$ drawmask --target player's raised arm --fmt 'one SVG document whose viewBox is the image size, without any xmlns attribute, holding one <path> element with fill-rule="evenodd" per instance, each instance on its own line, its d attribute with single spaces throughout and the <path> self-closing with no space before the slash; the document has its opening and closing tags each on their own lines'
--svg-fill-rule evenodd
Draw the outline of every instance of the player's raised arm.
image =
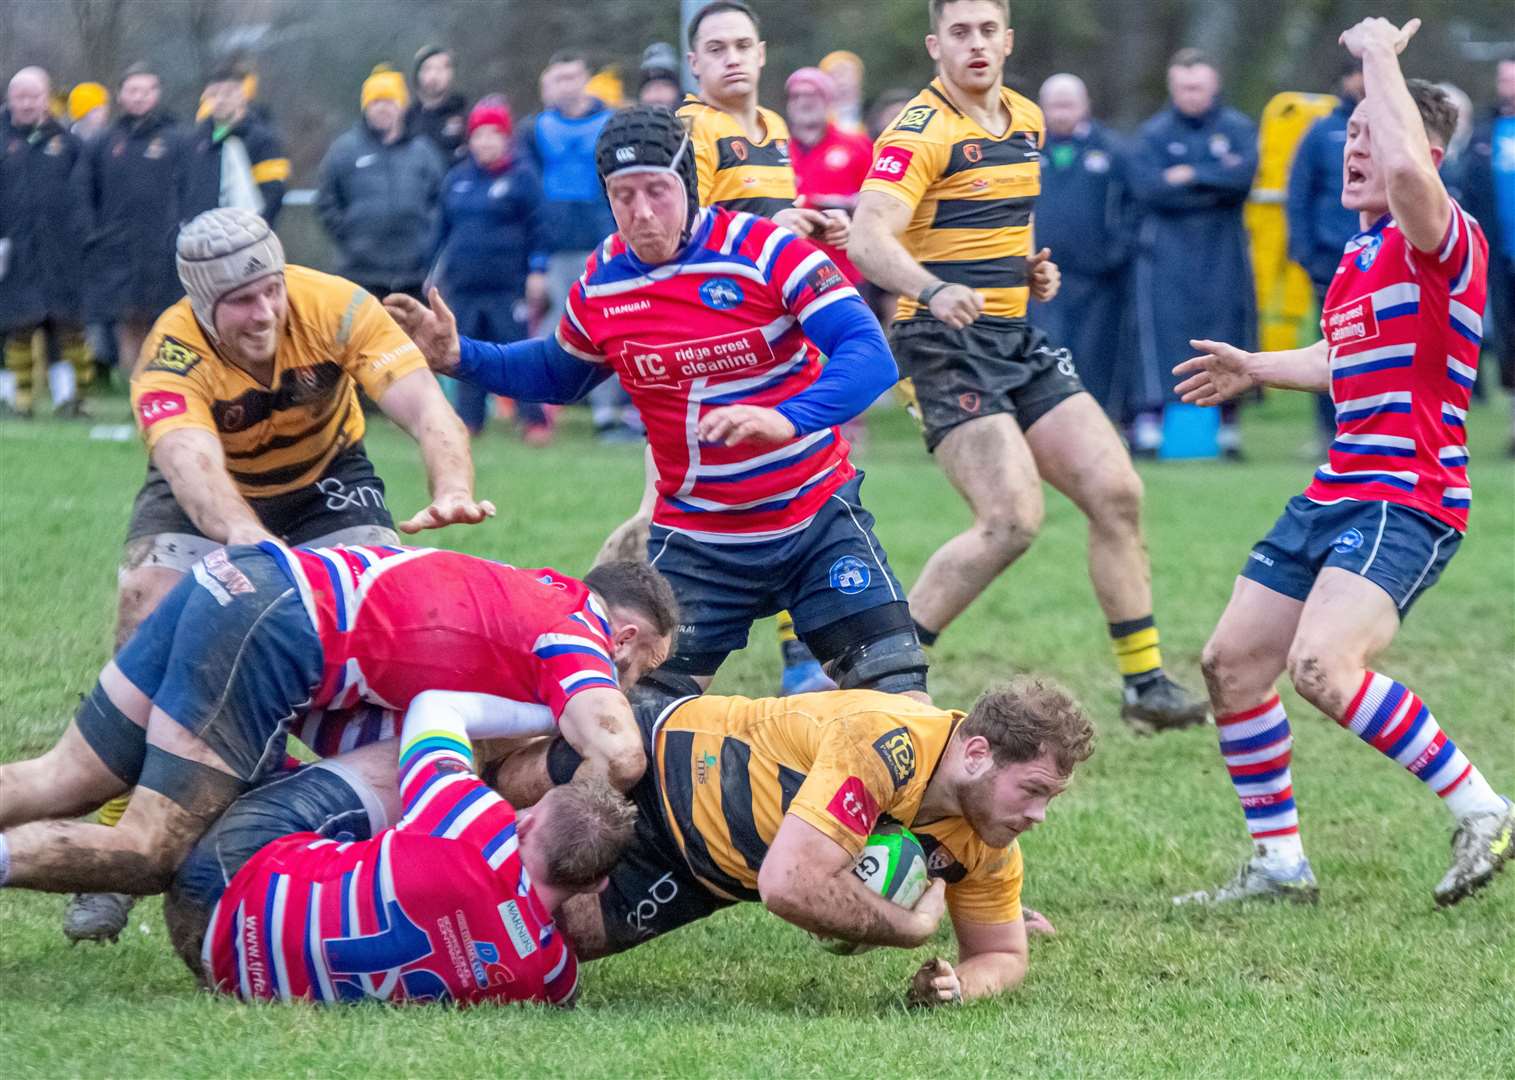
<svg viewBox="0 0 1515 1080">
<path fill-rule="evenodd" d="M 208 538 L 227 545 L 258 543 L 272 536 L 233 482 L 227 471 L 222 445 L 215 430 L 186 426 L 163 433 L 152 446 L 151 460 L 167 480 L 175 498 L 197 528 Z"/>
<path fill-rule="evenodd" d="M 1224 342 L 1196 339 L 1189 344 L 1201 353 L 1175 366 L 1172 373 L 1185 378 L 1174 388 L 1183 402 L 1205 406 L 1214 406 L 1233 399 L 1257 386 L 1323 392 L 1330 387 L 1329 350 L 1324 340 L 1305 348 L 1267 352 L 1249 352 Z"/>
<path fill-rule="evenodd" d="M 912 909 L 903 907 L 868 890 L 852 872 L 856 855 L 808 821 L 791 812 L 785 816 L 758 872 L 758 891 L 765 906 L 771 913 L 812 933 L 867 944 L 912 948 L 926 942 L 934 933 L 945 911 L 945 887 L 938 879 Z"/>
<path fill-rule="evenodd" d="M 1364 123 L 1349 125 L 1348 165 L 1351 170 L 1353 137 L 1366 137 L 1371 143 L 1371 167 L 1383 171 L 1390 210 L 1402 233 L 1417 250 L 1430 252 L 1443 246 L 1452 210 L 1420 112 L 1408 88 L 1397 57 L 1420 27 L 1420 19 L 1412 19 L 1401 28 L 1382 18 L 1367 18 L 1342 34 L 1340 43 L 1363 62 L 1364 98 L 1356 116 Z"/>
</svg>

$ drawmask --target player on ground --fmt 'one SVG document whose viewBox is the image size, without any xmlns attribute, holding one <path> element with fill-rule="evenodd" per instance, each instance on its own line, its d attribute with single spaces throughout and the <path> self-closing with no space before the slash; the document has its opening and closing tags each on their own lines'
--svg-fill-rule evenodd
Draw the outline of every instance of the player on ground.
<svg viewBox="0 0 1515 1080">
<path fill-rule="evenodd" d="M 1461 542 L 1469 511 L 1465 418 L 1475 377 L 1485 300 L 1488 244 L 1479 225 L 1449 196 L 1437 172 L 1458 115 L 1446 93 L 1432 84 L 1403 78 L 1397 57 L 1420 25 L 1369 18 L 1342 34 L 1341 43 L 1364 64 L 1365 94 L 1349 121 L 1343 169 L 1343 205 L 1359 213 L 1362 231 L 1349 241 L 1327 294 L 1321 322 L 1325 340 L 1301 350 L 1252 354 L 1212 340 L 1191 342 L 1204 353 L 1175 367 L 1184 401 L 1213 406 L 1258 386 L 1330 392 L 1336 408 L 1336 433 L 1326 463 L 1250 555 L 1202 660 L 1219 729 L 1221 752 L 1243 807 L 1255 852 L 1234 879 L 1219 888 L 1176 898 L 1180 902 L 1221 903 L 1251 898 L 1316 901 L 1317 883 L 1302 847 L 1291 779 L 1291 733 L 1275 683 L 1285 669 L 1300 696 L 1406 769 L 1439 796 L 1456 821 L 1452 865 L 1433 892 L 1438 905 L 1453 904 L 1488 883 L 1515 850 L 1515 808 L 1492 789 L 1413 691 L 1368 666 L 1391 641 L 1413 602 L 1436 582 Z"/>
<path fill-rule="evenodd" d="M 931 556 L 908 598 L 921 642 L 928 646 L 997 576 L 1027 549 L 1043 522 L 1042 479 L 1069 497 L 1089 520 L 1089 574 L 1108 623 L 1124 685 L 1123 718 L 1142 731 L 1202 723 L 1207 709 L 1164 674 L 1153 615 L 1149 564 L 1141 529 L 1142 485 L 1113 426 L 1079 381 L 1069 355 L 1026 322 L 1027 296 L 1050 299 L 1059 278 L 1046 250 L 1033 253 L 1033 206 L 1038 191 L 1043 118 L 1037 105 L 1002 86 L 1003 68 L 1014 44 L 1006 0 L 930 0 L 932 31 L 925 40 L 939 75 L 878 139 L 875 163 L 859 199 L 849 256 L 870 281 L 902 297 L 890 338 L 903 373 L 913 380 L 926 442 L 974 513 L 974 524 Z"/>
<path fill-rule="evenodd" d="M 547 570 L 523 570 L 448 551 L 386 547 L 291 549 L 266 541 L 213 552 L 195 566 L 105 670 L 57 746 L 41 757 L 0 768 L 0 884 L 50 891 L 106 889 L 140 895 L 161 891 L 194 841 L 243 792 L 282 764 L 289 725 L 305 709 L 345 709 L 362 702 L 402 711 L 423 691 L 455 691 L 502 735 L 536 734 L 556 723 L 586 754 L 590 770 L 625 788 L 641 776 L 646 763 L 628 703 L 619 688 L 664 660 L 676 628 L 676 605 L 665 581 L 642 562 L 607 563 L 579 582 Z M 119 827 L 45 819 L 81 814 L 130 789 L 135 795 Z M 544 721 L 530 703 L 546 705 L 551 715 Z"/>
<path fill-rule="evenodd" d="M 878 322 L 835 266 L 810 244 L 760 216 L 698 207 L 691 137 L 667 110 L 641 106 L 618 113 L 601 132 L 596 155 L 618 229 L 591 258 L 571 293 L 555 337 L 500 345 L 459 338 L 450 313 L 435 292 L 429 308 L 395 295 L 385 301 L 436 369 L 517 399 L 569 402 L 615 371 L 646 422 L 658 479 L 648 550 L 651 564 L 671 582 L 683 614 L 678 649 L 660 674 L 704 687 L 730 652 L 745 646 L 752 620 L 789 609 L 799 633 L 841 686 L 925 693 L 926 667 L 903 596 L 858 496 L 861 483 L 837 426 L 864 410 L 898 376 Z"/>
<path fill-rule="evenodd" d="M 578 982 L 574 947 L 552 920 L 569 896 L 597 891 L 631 838 L 635 810 L 604 780 L 589 779 L 555 788 L 523 817 L 473 773 L 468 702 L 454 708 L 449 694 L 420 694 L 405 715 L 397 772 L 405 816 L 370 839 L 344 843 L 312 830 L 275 839 L 238 867 L 210 858 L 211 866 L 182 870 L 166 913 L 175 948 L 210 988 L 246 999 L 304 1000 L 325 1003 L 378 999 L 392 1003 L 537 1001 L 571 1006 Z"/>
<path fill-rule="evenodd" d="M 759 85 L 767 54 L 755 11 L 737 0 L 717 0 L 702 7 L 690 23 L 688 63 L 698 85 L 698 95 L 690 95 L 677 113 L 689 127 L 694 152 L 700 205 L 765 216 L 800 235 L 837 249 L 844 251 L 850 229 L 847 212 L 800 204 L 791 156 L 790 134 L 783 116 L 758 104 Z M 805 644 L 797 638 L 791 613 L 780 612 L 778 633 L 783 661 L 782 693 L 800 693 L 835 687 Z M 643 498 L 637 514 L 611 532 L 601 557 L 624 558 L 644 551 L 656 495 L 656 468 L 649 448 Z"/>
<path fill-rule="evenodd" d="M 495 508 L 473 497 L 473 471 L 467 434 L 414 347 L 370 294 L 344 279 L 285 264 L 282 246 L 261 216 L 229 207 L 200 214 L 179 233 L 178 274 L 187 295 L 161 315 L 147 338 L 130 384 L 136 421 L 150 453 L 147 477 L 134 502 L 119 573 L 115 648 L 121 648 L 144 619 L 200 558 L 226 543 L 251 543 L 274 536 L 294 545 L 391 544 L 399 542 L 381 481 L 363 448 L 364 423 L 357 387 L 418 442 L 434 502 L 400 527 L 405 532 L 484 520 Z M 126 923 L 131 897 L 87 893 L 69 901 L 63 930 L 71 940 L 112 940 Z M 102 808 L 101 821 L 113 825 L 126 810 L 123 799 Z"/>
</svg>

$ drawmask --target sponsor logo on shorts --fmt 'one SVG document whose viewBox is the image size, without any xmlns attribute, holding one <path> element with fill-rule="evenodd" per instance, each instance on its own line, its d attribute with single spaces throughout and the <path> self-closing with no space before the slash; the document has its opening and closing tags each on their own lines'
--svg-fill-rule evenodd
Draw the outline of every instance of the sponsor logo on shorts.
<svg viewBox="0 0 1515 1080">
<path fill-rule="evenodd" d="M 866 179 L 879 179 L 895 182 L 901 181 L 905 175 L 913 158 L 913 151 L 905 148 L 892 146 L 886 148 L 879 153 Z"/>
<path fill-rule="evenodd" d="M 982 402 L 979 393 L 975 392 L 966 392 L 959 395 L 958 402 L 961 410 L 967 413 L 976 415 L 980 411 Z"/>
<path fill-rule="evenodd" d="M 1270 567 L 1274 567 L 1275 561 L 1255 550 L 1249 552 L 1249 558 Z"/>
<path fill-rule="evenodd" d="M 699 292 L 702 301 L 706 306 L 716 310 L 728 310 L 741 304 L 744 299 L 743 290 L 734 279 L 726 277 L 713 277 L 704 282 L 700 287 Z"/>
<path fill-rule="evenodd" d="M 1361 532 L 1356 528 L 1351 528 L 1341 533 L 1332 541 L 1333 551 L 1339 554 L 1343 554 L 1360 549 L 1364 543 L 1364 538 Z"/>
<path fill-rule="evenodd" d="M 1071 357 L 1071 352 L 1066 348 L 1061 348 L 1055 351 L 1057 370 L 1064 376 L 1070 378 L 1076 377 L 1076 369 Z"/>
<path fill-rule="evenodd" d="M 626 916 L 626 921 L 634 930 L 639 938 L 648 938 L 654 935 L 657 931 L 654 921 L 660 909 L 673 901 L 678 895 L 679 890 L 677 881 L 672 878 L 671 873 L 666 873 L 650 885 L 645 895 Z"/>
<path fill-rule="evenodd" d="M 919 133 L 923 131 L 937 112 L 937 108 L 921 105 L 917 105 L 906 109 L 900 116 L 894 126 L 895 130 Z"/>
<path fill-rule="evenodd" d="M 360 484 L 349 488 L 337 477 L 324 477 L 316 482 L 316 488 L 325 498 L 325 505 L 328 510 L 335 512 L 371 508 L 386 509 L 386 504 L 382 490 L 372 485 Z"/>
<path fill-rule="evenodd" d="M 832 816 L 845 827 L 859 836 L 867 837 L 879 815 L 879 807 L 859 778 L 850 776 L 839 787 L 827 807 Z"/>
<path fill-rule="evenodd" d="M 889 772 L 896 790 L 901 788 L 912 779 L 916 770 L 916 758 L 914 745 L 906 728 L 902 726 L 888 732 L 873 742 L 873 748 L 882 760 Z"/>
<path fill-rule="evenodd" d="M 498 911 L 507 934 L 517 955 L 523 959 L 537 951 L 538 946 L 515 900 L 508 900 L 498 905 Z"/>
<path fill-rule="evenodd" d="M 871 580 L 871 573 L 866 563 L 854 556 L 848 555 L 837 559 L 830 567 L 828 578 L 830 587 L 844 595 L 856 595 L 866 591 Z"/>
<path fill-rule="evenodd" d="M 149 391 L 142 395 L 138 404 L 138 412 L 141 425 L 145 429 L 164 419 L 187 413 L 187 402 L 184 395 L 169 391 Z"/>
<path fill-rule="evenodd" d="M 145 370 L 154 371 L 164 371 L 180 375 L 185 375 L 204 358 L 199 353 L 181 341 L 171 336 L 164 336 Z"/>
<path fill-rule="evenodd" d="M 203 561 L 208 572 L 228 590 L 231 595 L 248 595 L 256 592 L 255 587 L 247 576 L 231 563 L 224 549 L 215 550 L 206 556 Z"/>
</svg>

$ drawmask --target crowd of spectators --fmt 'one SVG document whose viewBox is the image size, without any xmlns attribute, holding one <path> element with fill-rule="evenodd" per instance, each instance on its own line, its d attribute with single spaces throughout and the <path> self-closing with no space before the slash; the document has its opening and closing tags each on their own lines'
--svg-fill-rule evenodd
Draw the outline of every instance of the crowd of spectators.
<svg viewBox="0 0 1515 1080">
<path fill-rule="evenodd" d="M 0 118 L 0 333 L 4 340 L 0 412 L 27 417 L 35 407 L 33 373 L 41 363 L 55 413 L 85 416 L 82 389 L 114 368 L 129 374 L 151 322 L 181 294 L 172 258 L 177 228 L 205 208 L 235 205 L 277 222 L 291 173 L 276 124 L 256 99 L 256 76 L 246 64 L 223 66 L 209 79 L 190 123 L 163 107 L 158 73 L 138 63 L 124 70 L 113 89 L 88 81 L 59 96 L 42 68 L 25 67 L 10 77 Z M 332 142 L 319 167 L 315 208 L 342 274 L 374 293 L 441 291 L 466 334 L 503 342 L 550 331 L 588 254 L 613 228 L 594 165 L 594 141 L 620 101 L 620 82 L 596 78 L 586 53 L 567 49 L 552 56 L 540 77 L 540 110 L 520 120 L 499 94 L 473 99 L 458 88 L 453 53 L 431 44 L 417 52 L 407 72 L 382 63 L 360 85 L 355 123 Z M 1173 403 L 1171 368 L 1196 337 L 1255 343 L 1258 318 L 1244 211 L 1258 166 L 1258 126 L 1225 102 L 1220 65 L 1196 49 L 1175 54 L 1167 72 L 1169 103 L 1132 133 L 1122 134 L 1096 120 L 1086 86 L 1075 74 L 1056 74 L 1039 88 L 1047 129 L 1035 230 L 1062 269 L 1062 292 L 1029 316 L 1069 349 L 1084 381 L 1141 454 L 1155 454 L 1163 441 L 1163 410 Z M 855 54 L 838 50 L 788 76 L 784 103 L 802 206 L 849 211 L 872 161 L 872 140 L 913 93 L 906 87 L 866 96 L 864 64 Z M 1449 187 L 1484 225 L 1491 245 L 1491 313 L 1502 385 L 1515 391 L 1515 59 L 1499 62 L 1493 107 L 1473 118 L 1444 169 Z M 1307 130 L 1295 154 L 1287 185 L 1288 250 L 1322 298 L 1345 243 L 1359 225 L 1339 200 L 1346 121 L 1363 90 L 1360 68 L 1346 68 L 1333 88 L 1341 104 Z M 665 42 L 647 47 L 628 90 L 637 102 L 675 107 L 681 99 L 679 53 Z M 595 432 L 606 441 L 638 440 L 642 423 L 614 380 L 599 387 L 590 403 Z M 551 439 L 553 416 L 537 405 L 512 408 L 523 438 L 536 445 Z M 454 388 L 454 404 L 472 432 L 484 431 L 493 409 L 477 390 Z M 891 306 L 836 250 L 842 272 L 869 291 L 882 318 Z M 1219 449 L 1241 454 L 1234 413 L 1222 416 Z M 1330 431 L 1332 404 L 1322 396 L 1319 430 Z"/>
</svg>

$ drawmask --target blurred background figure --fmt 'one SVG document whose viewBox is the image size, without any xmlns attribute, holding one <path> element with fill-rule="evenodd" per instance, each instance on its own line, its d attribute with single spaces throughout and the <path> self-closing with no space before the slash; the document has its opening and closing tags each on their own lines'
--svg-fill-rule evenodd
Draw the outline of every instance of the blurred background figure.
<svg viewBox="0 0 1515 1080">
<path fill-rule="evenodd" d="M 1061 289 L 1051 302 L 1030 304 L 1029 319 L 1047 333 L 1054 346 L 1069 349 L 1081 380 L 1118 427 L 1130 420 L 1128 383 L 1140 371 L 1133 355 L 1134 337 L 1125 331 L 1129 307 L 1128 259 L 1131 247 L 1132 207 L 1127 179 L 1124 149 L 1115 135 L 1092 120 L 1089 95 L 1083 80 L 1072 74 L 1054 74 L 1040 86 L 1039 101 L 1046 123 L 1046 140 L 1041 155 L 1041 192 L 1036 201 L 1036 244 L 1049 247 L 1062 273 Z"/>
<path fill-rule="evenodd" d="M 654 42 L 644 50 L 639 67 L 638 104 L 655 105 L 676 109 L 683 96 L 680 84 L 680 63 L 677 53 L 671 44 L 664 42 Z"/>
<path fill-rule="evenodd" d="M 553 55 L 539 80 L 543 109 L 524 123 L 517 143 L 521 155 L 531 161 L 541 179 L 545 201 L 546 233 L 549 243 L 547 267 L 548 308 L 539 324 L 543 333 L 552 333 L 561 317 L 567 293 L 584 268 L 589 252 L 615 229 L 595 166 L 594 147 L 600 131 L 614 112 L 588 92 L 589 68 L 584 53 L 567 49 Z M 590 392 L 589 403 L 596 436 L 605 441 L 639 441 L 643 435 L 640 421 L 618 381 L 614 377 Z"/>
<path fill-rule="evenodd" d="M 118 88 L 119 115 L 100 138 L 84 146 L 77 181 L 85 223 L 84 312 L 91 324 L 114 326 L 116 358 L 123 378 L 129 378 L 152 322 L 183 295 L 175 265 L 175 242 L 179 223 L 187 218 L 181 201 L 190 163 L 188 134 L 160 106 L 161 81 L 154 70 L 143 63 L 128 67 Z"/>
<path fill-rule="evenodd" d="M 1363 95 L 1362 62 L 1349 57 L 1338 78 L 1336 90 L 1340 103 L 1334 111 L 1316 122 L 1305 134 L 1296 151 L 1288 181 L 1286 203 L 1289 257 L 1305 270 L 1313 286 L 1318 306 L 1324 306 L 1324 297 L 1342 257 L 1347 241 L 1359 231 L 1358 215 L 1342 206 L 1343 163 L 1348 119 Z M 1334 435 L 1336 428 L 1335 408 L 1328 393 L 1316 394 L 1317 439 L 1323 447 Z"/>
<path fill-rule="evenodd" d="M 539 180 L 530 165 L 516 159 L 511 149 L 512 115 L 503 98 L 492 97 L 481 100 L 467 116 L 467 156 L 448 173 L 442 188 L 436 282 L 456 318 L 460 335 L 505 343 L 525 338 L 530 316 L 539 316 L 546 303 L 547 238 L 543 226 L 543 198 Z M 454 385 L 457 411 L 471 433 L 477 435 L 485 428 L 488 395 L 470 382 Z M 539 446 L 550 440 L 553 429 L 541 405 L 518 402 L 516 412 L 525 442 Z"/>
<path fill-rule="evenodd" d="M 790 134 L 789 151 L 801 204 L 807 208 L 842 211 L 850 215 L 856 204 L 858 193 L 872 163 L 872 142 L 865 134 L 844 132 L 831 117 L 836 94 L 833 79 L 818 67 L 802 67 L 791 74 L 786 82 L 786 119 Z M 864 280 L 842 250 L 815 240 L 818 245 L 855 286 Z"/>
<path fill-rule="evenodd" d="M 855 53 L 845 50 L 835 50 L 822 58 L 817 66 L 830 77 L 834 86 L 834 99 L 832 105 L 833 120 L 841 130 L 850 133 L 866 133 L 863 108 L 865 68 L 861 58 Z"/>
<path fill-rule="evenodd" d="M 75 86 L 69 93 L 67 100 L 67 109 L 71 132 L 82 140 L 87 141 L 100 133 L 108 126 L 110 119 L 110 102 L 108 88 L 97 82 L 84 82 Z"/>
<path fill-rule="evenodd" d="M 455 87 L 454 57 L 451 50 L 436 44 L 428 44 L 416 52 L 413 62 L 412 79 L 415 95 L 405 118 L 410 133 L 428 138 L 449 164 L 465 156 L 465 129 L 468 113 L 468 101 Z"/>
<path fill-rule="evenodd" d="M 1499 61 L 1496 73 L 1496 100 L 1477 120 L 1464 155 L 1461 182 L 1466 208 L 1482 225 L 1489 243 L 1489 291 L 1493 328 L 1493 342 L 1498 354 L 1500 382 L 1506 390 L 1515 393 L 1515 58 Z M 1515 457 L 1515 400 L 1512 400 L 1510 454 Z"/>
<path fill-rule="evenodd" d="M 78 385 L 93 378 L 93 367 L 85 342 L 79 285 L 83 276 L 82 223 L 71 180 L 81 152 L 81 140 L 66 131 L 50 111 L 51 80 L 46 70 L 31 65 L 16 72 L 7 85 L 6 108 L 0 116 L 0 332 L 4 337 L 4 371 L 0 373 L 0 412 L 25 418 L 33 415 L 34 338 L 42 343 L 47 369 L 47 382 L 56 415 L 85 416 Z"/>
<path fill-rule="evenodd" d="M 361 85 L 359 122 L 333 142 L 321 163 L 317 213 L 340 256 L 340 273 L 379 298 L 394 291 L 420 298 L 436 243 L 439 198 L 446 162 L 430 139 L 411 134 L 404 119 L 409 97 L 404 77 L 395 70 L 377 70 Z"/>
<path fill-rule="evenodd" d="M 187 220 L 210 208 L 235 207 L 259 213 L 272 227 L 279 214 L 290 173 L 290 164 L 272 124 L 250 106 L 249 86 L 256 87 L 256 76 L 230 64 L 217 70 L 207 83 L 202 100 L 205 113 L 195 130 L 188 164 L 182 219 Z"/>
<path fill-rule="evenodd" d="M 1257 128 L 1248 117 L 1220 102 L 1221 76 L 1214 60 L 1199 50 L 1185 48 L 1173 56 L 1166 75 L 1171 103 L 1140 126 L 1129 169 L 1132 190 L 1141 208 L 1134 296 L 1142 371 L 1137 402 L 1142 408 L 1132 428 L 1132 451 L 1138 454 L 1156 453 L 1162 443 L 1159 409 L 1177 415 L 1171 367 L 1191 355 L 1190 338 L 1224 340 L 1248 350 L 1256 348 L 1256 301 L 1242 211 L 1258 165 Z M 1231 459 L 1241 458 L 1240 434 L 1234 409 L 1221 411 L 1218 450 Z"/>
</svg>

